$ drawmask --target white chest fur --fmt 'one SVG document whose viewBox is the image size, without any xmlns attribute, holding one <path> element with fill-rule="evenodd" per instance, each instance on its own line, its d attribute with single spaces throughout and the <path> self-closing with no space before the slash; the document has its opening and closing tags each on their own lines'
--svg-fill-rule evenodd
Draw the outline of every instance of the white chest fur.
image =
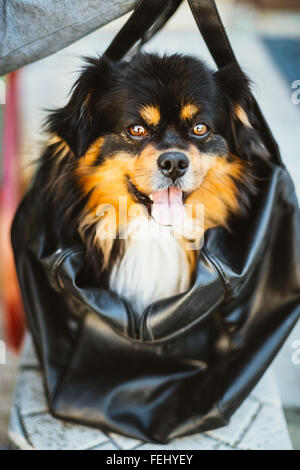
<svg viewBox="0 0 300 470">
<path fill-rule="evenodd" d="M 186 254 L 179 241 L 174 236 L 170 228 L 160 226 L 151 219 L 145 219 L 133 225 L 128 229 L 128 239 L 125 240 L 126 246 L 124 255 L 119 264 L 113 267 L 110 278 L 110 288 L 115 291 L 122 297 L 129 301 L 139 314 L 151 303 L 157 300 L 181 293 L 189 288 L 190 280 L 190 273 L 188 264 Z"/>
</svg>

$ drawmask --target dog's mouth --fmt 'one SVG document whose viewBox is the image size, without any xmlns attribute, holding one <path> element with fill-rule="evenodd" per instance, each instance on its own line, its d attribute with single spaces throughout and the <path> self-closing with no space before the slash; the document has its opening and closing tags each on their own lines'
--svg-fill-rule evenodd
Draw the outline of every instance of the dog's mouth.
<svg viewBox="0 0 300 470">
<path fill-rule="evenodd" d="M 189 193 L 183 191 L 179 188 L 175 186 L 169 186 L 164 189 L 155 191 L 148 195 L 140 191 L 127 176 L 128 188 L 130 193 L 137 202 L 145 205 L 148 211 L 148 213 L 158 224 L 168 226 L 182 225 L 185 213 L 184 202 Z"/>
</svg>

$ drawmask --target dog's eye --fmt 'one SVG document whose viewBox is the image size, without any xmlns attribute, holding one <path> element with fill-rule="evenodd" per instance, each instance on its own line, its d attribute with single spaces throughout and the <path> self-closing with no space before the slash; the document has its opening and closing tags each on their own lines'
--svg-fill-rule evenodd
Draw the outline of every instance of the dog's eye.
<svg viewBox="0 0 300 470">
<path fill-rule="evenodd" d="M 209 130 L 206 124 L 200 123 L 202 124 L 197 124 L 193 129 L 193 133 L 197 136 L 202 137 L 206 136 L 209 132 Z"/>
<path fill-rule="evenodd" d="M 142 126 L 140 125 L 132 125 L 128 130 L 128 131 L 131 136 L 141 138 L 147 136 L 148 134 L 147 130 Z"/>
</svg>

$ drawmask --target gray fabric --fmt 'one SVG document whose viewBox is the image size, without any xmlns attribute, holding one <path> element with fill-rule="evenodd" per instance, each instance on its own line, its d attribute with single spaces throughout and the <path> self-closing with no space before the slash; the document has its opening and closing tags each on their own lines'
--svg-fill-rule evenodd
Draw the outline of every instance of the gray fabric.
<svg viewBox="0 0 300 470">
<path fill-rule="evenodd" d="M 7 0 L 0 0 L 0 76 L 36 60 L 40 59 L 57 51 L 104 25 L 128 12 L 134 7 L 137 0 Z"/>
</svg>

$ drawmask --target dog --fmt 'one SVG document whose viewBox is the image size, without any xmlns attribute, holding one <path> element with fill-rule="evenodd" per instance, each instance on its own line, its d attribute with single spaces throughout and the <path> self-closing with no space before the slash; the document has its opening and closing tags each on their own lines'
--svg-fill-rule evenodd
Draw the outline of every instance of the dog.
<svg viewBox="0 0 300 470">
<path fill-rule="evenodd" d="M 56 237 L 64 243 L 84 243 L 86 268 L 92 281 L 115 292 L 140 315 L 149 304 L 187 291 L 193 284 L 197 262 L 204 234 L 208 230 L 220 226 L 230 230 L 231 218 L 246 215 L 256 190 L 256 162 L 268 160 L 268 154 L 255 127 L 255 116 L 252 110 L 249 79 L 239 68 L 232 66 L 214 72 L 197 58 L 178 54 L 161 56 L 147 53 L 140 53 L 128 61 L 113 62 L 105 57 L 87 58 L 80 75 L 73 87 L 69 101 L 64 107 L 51 111 L 46 123 L 49 140 L 40 161 L 36 182 L 40 189 L 41 205 L 50 216 L 48 223 Z"/>
</svg>

